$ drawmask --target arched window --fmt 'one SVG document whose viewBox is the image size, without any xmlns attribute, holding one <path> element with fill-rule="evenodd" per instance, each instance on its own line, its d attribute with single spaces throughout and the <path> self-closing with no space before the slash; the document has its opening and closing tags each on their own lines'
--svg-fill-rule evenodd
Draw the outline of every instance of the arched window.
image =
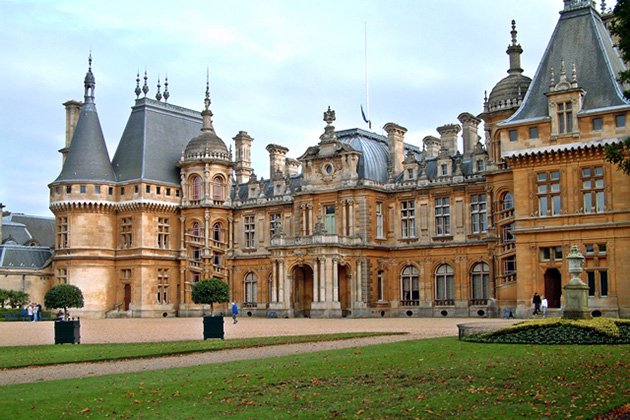
<svg viewBox="0 0 630 420">
<path fill-rule="evenodd" d="M 217 222 L 213 226 L 213 240 L 217 242 L 221 242 L 221 232 L 222 228 L 221 224 Z"/>
<path fill-rule="evenodd" d="M 483 262 L 481 262 L 474 265 L 471 271 L 471 280 L 472 300 L 487 300 L 489 297 L 489 265 Z M 477 304 L 486 304 L 484 302 Z"/>
<path fill-rule="evenodd" d="M 219 175 L 216 175 L 213 179 L 212 186 L 213 184 L 212 198 L 216 201 L 223 201 L 224 199 L 224 187 L 225 183 L 223 177 Z"/>
<path fill-rule="evenodd" d="M 401 276 L 401 289 L 402 295 L 401 299 L 403 305 L 408 305 L 419 302 L 419 273 L 416 267 L 410 265 L 405 267 L 402 271 Z"/>
<path fill-rule="evenodd" d="M 249 272 L 244 279 L 244 292 L 245 290 L 244 302 L 249 304 L 256 303 L 257 299 L 257 279 L 254 273 Z"/>
<path fill-rule="evenodd" d="M 437 269 L 435 273 L 436 289 L 436 300 L 441 301 L 454 301 L 454 272 L 451 266 L 447 264 L 441 264 Z"/>
<path fill-rule="evenodd" d="M 511 192 L 507 192 L 503 195 L 502 204 L 502 210 L 508 210 L 513 209 L 514 205 L 513 196 Z"/>
<path fill-rule="evenodd" d="M 199 223 L 200 222 L 193 222 L 192 227 L 192 235 L 196 237 L 200 237 L 201 235 L 201 227 Z"/>
<path fill-rule="evenodd" d="M 202 198 L 202 181 L 200 176 L 196 175 L 194 175 L 191 179 L 190 183 L 192 188 L 191 195 L 191 199 L 194 200 L 201 200 Z"/>
</svg>

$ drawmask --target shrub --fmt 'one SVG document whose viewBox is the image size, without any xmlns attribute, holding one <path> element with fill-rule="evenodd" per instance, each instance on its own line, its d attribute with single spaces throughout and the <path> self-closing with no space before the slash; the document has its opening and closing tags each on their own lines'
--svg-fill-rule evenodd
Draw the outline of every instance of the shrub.
<svg viewBox="0 0 630 420">
<path fill-rule="evenodd" d="M 201 304 L 209 304 L 211 308 L 211 313 L 213 316 L 213 303 L 221 303 L 228 302 L 229 298 L 229 287 L 227 283 L 217 278 L 212 278 L 199 281 L 193 285 L 191 296 L 194 303 Z"/>
<path fill-rule="evenodd" d="M 67 319 L 67 308 L 80 308 L 84 306 L 84 299 L 81 290 L 76 286 L 68 284 L 60 284 L 51 288 L 46 294 L 44 298 L 45 306 L 48 308 L 63 308 L 64 312 L 64 319 Z"/>
<path fill-rule="evenodd" d="M 630 344 L 630 320 L 605 318 L 599 318 L 588 320 L 545 319 L 539 320 L 518 322 L 511 326 L 490 332 L 461 337 L 466 341 L 493 343 L 538 344 Z"/>
</svg>

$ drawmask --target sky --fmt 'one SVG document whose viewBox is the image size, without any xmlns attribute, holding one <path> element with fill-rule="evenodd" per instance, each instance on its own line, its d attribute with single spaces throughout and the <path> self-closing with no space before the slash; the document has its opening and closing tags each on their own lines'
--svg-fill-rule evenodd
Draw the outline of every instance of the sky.
<svg viewBox="0 0 630 420">
<path fill-rule="evenodd" d="M 296 158 L 318 142 L 324 128 L 323 113 L 329 106 L 336 111 L 335 129 L 368 128 L 361 118 L 361 105 L 368 110 L 374 132 L 383 134 L 383 125 L 391 121 L 408 128 L 404 141 L 420 146 L 425 135 L 437 136 L 436 127 L 455 122 L 461 112 L 482 113 L 484 93 L 507 75 L 511 20 L 516 19 L 518 41 L 523 48 L 522 66 L 527 76 L 533 77 L 563 7 L 563 0 L 326 0 L 316 1 L 294 0 L 182 0 L 176 1 L 0 0 L 0 79 L 1 107 L 0 200 L 10 212 L 50 216 L 47 185 L 61 173 L 61 150 L 65 141 L 65 111 L 62 103 L 70 99 L 83 100 L 83 83 L 91 51 L 96 82 L 95 102 L 111 160 L 135 102 L 136 73 L 148 72 L 149 97 L 155 97 L 158 81 L 168 76 L 170 103 L 202 112 L 208 73 L 215 131 L 229 147 L 238 131 L 247 131 L 253 138 L 253 168 L 258 177 L 269 178 L 267 144 L 279 144 L 289 148 L 288 156 Z"/>
</svg>

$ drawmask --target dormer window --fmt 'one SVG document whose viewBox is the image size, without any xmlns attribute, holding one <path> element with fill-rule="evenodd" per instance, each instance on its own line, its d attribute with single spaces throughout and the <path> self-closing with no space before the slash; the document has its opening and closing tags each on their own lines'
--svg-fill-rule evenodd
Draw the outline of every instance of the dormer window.
<svg viewBox="0 0 630 420">
<path fill-rule="evenodd" d="M 476 170 L 477 172 L 481 172 L 484 171 L 485 167 L 485 165 L 484 160 L 480 159 L 476 161 Z"/>
<path fill-rule="evenodd" d="M 592 130 L 595 131 L 601 131 L 603 128 L 603 120 L 601 117 L 597 117 L 592 119 Z"/>
<path fill-rule="evenodd" d="M 414 179 L 414 169 L 411 169 L 411 168 L 407 170 L 408 175 L 408 179 Z"/>
<path fill-rule="evenodd" d="M 565 134 L 573 132 L 573 119 L 572 104 L 569 100 L 568 102 L 558 103 L 557 106 L 558 130 L 558 134 Z"/>
<path fill-rule="evenodd" d="M 441 176 L 447 176 L 448 174 L 448 165 L 446 164 L 441 164 L 440 167 L 440 172 Z"/>
<path fill-rule="evenodd" d="M 529 130 L 529 138 L 532 139 L 538 139 L 539 137 L 538 127 L 530 127 Z"/>
<path fill-rule="evenodd" d="M 624 114 L 619 114 L 615 116 L 615 124 L 616 128 L 625 128 L 626 122 L 626 115 Z"/>
</svg>

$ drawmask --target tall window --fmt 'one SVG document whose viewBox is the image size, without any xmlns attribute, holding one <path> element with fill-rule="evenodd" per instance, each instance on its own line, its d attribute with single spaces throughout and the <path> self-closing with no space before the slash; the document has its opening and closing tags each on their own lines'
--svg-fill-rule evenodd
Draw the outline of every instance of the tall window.
<svg viewBox="0 0 630 420">
<path fill-rule="evenodd" d="M 57 269 L 57 280 L 59 284 L 67 284 L 68 282 L 68 276 L 67 269 L 65 268 L 59 268 L 61 269 Z"/>
<path fill-rule="evenodd" d="M 603 212 L 605 208 L 604 177 L 603 167 L 598 166 L 596 167 L 590 167 L 582 168 L 582 184 L 583 206 L 585 213 L 596 213 Z"/>
<path fill-rule="evenodd" d="M 257 302 L 257 279 L 255 274 L 250 272 L 245 276 L 244 283 L 244 288 L 245 292 L 244 301 L 246 303 L 252 304 Z"/>
<path fill-rule="evenodd" d="M 325 205 L 324 208 L 324 226 L 327 234 L 336 234 L 335 213 L 335 205 Z"/>
<path fill-rule="evenodd" d="M 402 295 L 401 299 L 403 302 L 403 304 L 411 304 L 419 301 L 419 272 L 415 266 L 406 266 L 403 270 L 401 276 L 401 287 Z"/>
<path fill-rule="evenodd" d="M 382 203 L 377 201 L 376 206 L 376 238 L 384 238 L 384 217 L 382 207 Z"/>
<path fill-rule="evenodd" d="M 213 190 L 212 192 L 213 196 L 213 200 L 218 201 L 223 201 L 225 193 L 224 192 L 224 184 L 225 186 L 224 180 L 222 176 L 217 175 L 213 179 Z"/>
<path fill-rule="evenodd" d="M 443 197 L 435 199 L 435 232 L 436 236 L 445 236 L 450 235 L 450 199 L 447 197 Z"/>
<path fill-rule="evenodd" d="M 132 224 L 132 217 L 122 217 L 120 225 L 120 238 L 121 242 L 120 244 L 121 248 L 125 249 L 129 248 L 133 245 Z"/>
<path fill-rule="evenodd" d="M 514 223 L 510 223 L 505 225 L 502 227 L 502 236 L 503 242 L 507 243 L 515 241 L 514 240 L 514 236 L 513 232 L 514 228 Z"/>
<path fill-rule="evenodd" d="M 202 196 L 202 181 L 200 176 L 196 175 L 194 175 L 191 180 L 191 185 L 192 189 L 191 198 L 193 200 L 201 200 Z"/>
<path fill-rule="evenodd" d="M 416 236 L 415 229 L 415 202 L 412 200 L 401 202 L 401 230 L 402 238 L 412 238 Z"/>
<path fill-rule="evenodd" d="M 441 264 L 437 269 L 435 273 L 436 291 L 436 300 L 441 301 L 450 301 L 447 303 L 453 303 L 454 297 L 454 272 L 451 266 L 447 264 Z"/>
<path fill-rule="evenodd" d="M 559 134 L 570 133 L 573 131 L 572 103 L 570 102 L 558 103 L 557 106 L 558 130 Z"/>
<path fill-rule="evenodd" d="M 157 278 L 158 282 L 157 287 L 157 300 L 158 304 L 168 304 L 169 302 L 168 294 L 169 278 L 168 273 L 168 269 L 158 269 Z"/>
<path fill-rule="evenodd" d="M 486 232 L 487 217 L 486 216 L 486 194 L 480 194 L 476 195 L 471 195 L 471 210 L 472 232 L 475 233 L 481 233 Z"/>
<path fill-rule="evenodd" d="M 170 229 L 169 218 L 158 218 L 158 227 L 157 242 L 158 248 L 165 249 L 169 248 Z"/>
<path fill-rule="evenodd" d="M 69 246 L 68 238 L 69 236 L 68 229 L 68 217 L 57 217 L 57 249 L 66 248 Z"/>
<path fill-rule="evenodd" d="M 255 248 L 255 216 L 251 215 L 252 216 L 244 216 L 244 224 L 245 244 L 245 248 L 251 248 L 249 249 Z"/>
<path fill-rule="evenodd" d="M 192 247 L 192 259 L 197 262 L 201 260 L 201 248 L 197 247 Z"/>
<path fill-rule="evenodd" d="M 381 269 L 377 273 L 377 301 L 380 301 L 379 302 L 384 300 L 384 273 Z"/>
<path fill-rule="evenodd" d="M 512 255 L 507 257 L 503 260 L 504 264 L 504 268 L 503 266 L 505 276 L 506 275 L 510 275 L 516 272 L 516 256 Z"/>
<path fill-rule="evenodd" d="M 270 234 L 272 238 L 281 233 L 281 214 L 279 213 L 273 213 L 271 214 L 270 215 Z"/>
<path fill-rule="evenodd" d="M 542 216 L 559 215 L 561 211 L 560 180 L 560 172 L 557 171 L 537 173 L 537 189 L 539 208 L 539 215 Z"/>
<path fill-rule="evenodd" d="M 201 227 L 199 223 L 200 222 L 193 222 L 192 227 L 192 235 L 196 237 L 200 237 L 201 235 Z"/>
<path fill-rule="evenodd" d="M 502 210 L 508 210 L 513 209 L 514 205 L 513 196 L 511 192 L 507 192 L 503 195 L 502 204 Z"/>
<path fill-rule="evenodd" d="M 473 266 L 471 273 L 471 278 L 472 300 L 487 300 L 489 297 L 489 268 L 488 264 L 484 263 L 478 263 Z"/>
<path fill-rule="evenodd" d="M 222 225 L 218 222 L 213 225 L 213 240 L 217 242 L 221 242 L 221 237 Z"/>
<path fill-rule="evenodd" d="M 607 297 L 609 289 L 608 281 L 607 260 L 607 247 L 605 243 L 601 243 L 597 244 L 585 244 L 585 269 L 587 278 L 587 282 L 589 289 L 588 294 L 592 297 Z"/>
</svg>

